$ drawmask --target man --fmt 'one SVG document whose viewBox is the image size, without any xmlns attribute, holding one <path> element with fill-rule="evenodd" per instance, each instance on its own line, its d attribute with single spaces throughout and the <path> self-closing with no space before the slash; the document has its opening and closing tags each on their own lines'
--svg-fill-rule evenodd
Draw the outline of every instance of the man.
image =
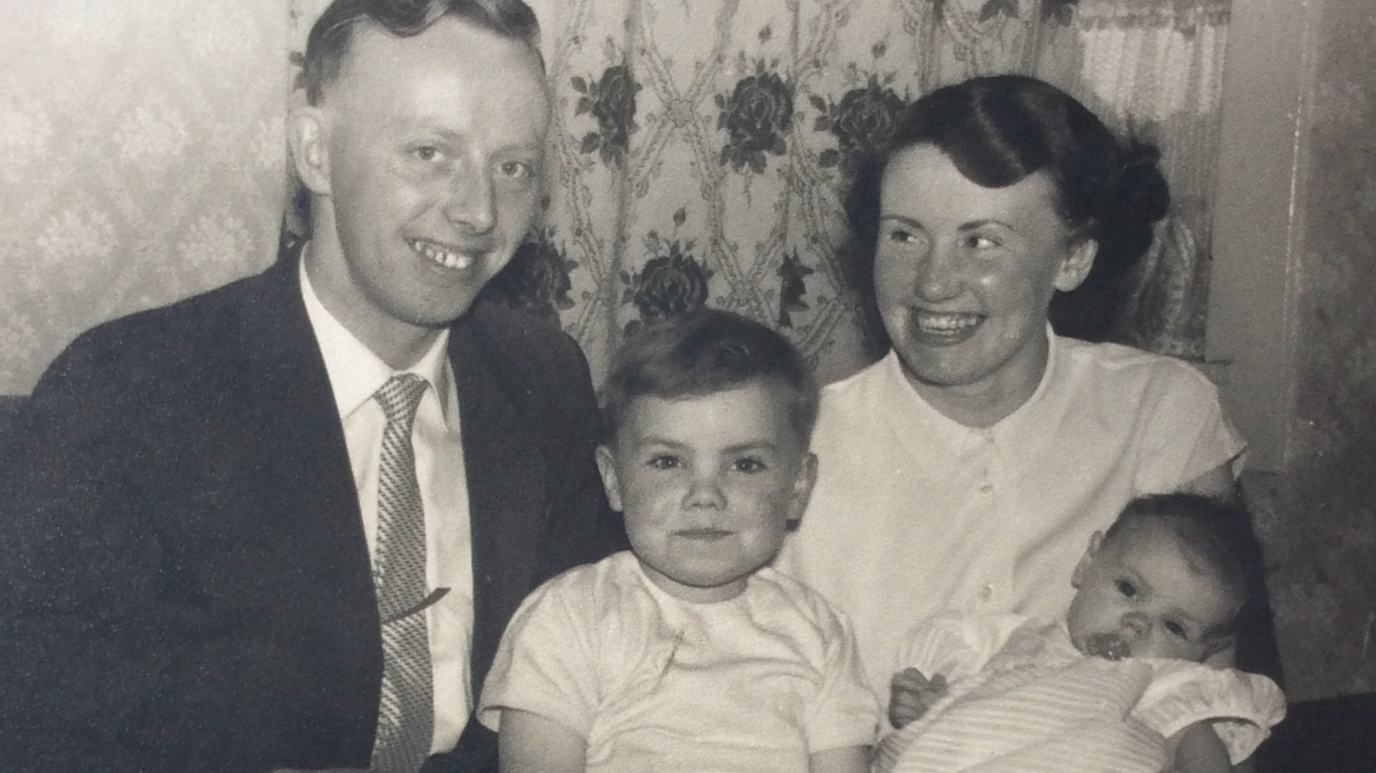
<svg viewBox="0 0 1376 773">
<path fill-rule="evenodd" d="M 311 241 L 264 273 L 165 308 L 111 322 L 83 335 L 54 363 L 36 388 L 0 468 L 0 704 L 0 755 L 6 770 L 257 771 L 348 767 L 414 771 L 431 754 L 425 770 L 493 770 L 495 739 L 468 718 L 505 623 L 527 591 L 559 570 L 604 556 L 618 541 L 593 464 L 597 414 L 585 362 L 572 340 L 533 317 L 478 298 L 483 287 L 510 259 L 538 208 L 540 165 L 549 109 L 534 15 L 520 0 L 336 0 L 312 29 L 289 133 L 296 168 L 311 197 Z"/>
</svg>

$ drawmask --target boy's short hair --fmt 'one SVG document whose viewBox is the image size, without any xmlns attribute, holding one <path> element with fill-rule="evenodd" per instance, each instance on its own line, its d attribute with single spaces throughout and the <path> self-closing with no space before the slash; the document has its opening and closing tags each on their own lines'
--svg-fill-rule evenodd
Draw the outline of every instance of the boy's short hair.
<svg viewBox="0 0 1376 773">
<path fill-rule="evenodd" d="M 1104 535 L 1104 544 L 1132 525 L 1148 521 L 1156 521 L 1171 529 L 1230 591 L 1236 594 L 1245 611 L 1258 601 L 1264 588 L 1265 565 L 1263 551 L 1254 533 L 1249 513 L 1241 506 L 1224 502 L 1214 497 L 1189 493 L 1172 493 L 1141 496 L 1130 501 Z"/>
<path fill-rule="evenodd" d="M 777 331 L 732 312 L 703 308 L 651 323 L 629 338 L 613 360 L 611 372 L 603 390 L 603 413 L 608 440 L 614 440 L 633 399 L 647 395 L 667 399 L 708 395 L 762 380 L 778 386 L 785 399 L 789 422 L 805 449 L 809 444 L 818 409 L 818 387 L 810 368 L 792 344 Z"/>
</svg>

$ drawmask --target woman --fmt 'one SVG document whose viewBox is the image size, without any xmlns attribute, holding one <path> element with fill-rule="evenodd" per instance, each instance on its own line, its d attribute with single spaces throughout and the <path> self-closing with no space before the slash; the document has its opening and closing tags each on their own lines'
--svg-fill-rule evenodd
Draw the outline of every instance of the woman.
<svg viewBox="0 0 1376 773">
<path fill-rule="evenodd" d="M 1056 297 L 1092 282 L 1098 294 L 1141 257 L 1168 205 L 1167 189 L 1152 148 L 1122 146 L 1096 117 L 1067 94 L 1030 77 L 1002 76 L 974 79 L 930 93 L 908 108 L 878 174 L 857 180 L 856 201 L 877 201 L 878 208 L 852 207 L 854 226 L 871 248 L 873 301 L 892 346 L 879 362 L 825 389 L 814 442 L 820 477 L 808 510 L 778 559 L 781 568 L 813 586 L 852 617 L 868 677 L 879 692 L 887 693 L 898 645 L 908 628 L 946 608 L 1056 618 L 1065 614 L 1073 592 L 1066 578 L 1091 540 L 1134 495 L 1182 490 L 1223 495 L 1232 490 L 1243 442 L 1222 415 L 1215 387 L 1202 375 L 1181 361 L 1124 347 L 1057 336 L 1048 321 Z"/>
</svg>

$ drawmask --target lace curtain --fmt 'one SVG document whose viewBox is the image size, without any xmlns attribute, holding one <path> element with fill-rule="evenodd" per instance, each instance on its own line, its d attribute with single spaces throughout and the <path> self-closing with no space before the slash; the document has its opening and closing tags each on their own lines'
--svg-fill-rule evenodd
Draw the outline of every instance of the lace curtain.
<svg viewBox="0 0 1376 773">
<path fill-rule="evenodd" d="M 703 303 L 741 312 L 784 329 L 829 380 L 863 365 L 856 310 L 835 256 L 846 235 L 839 204 L 843 177 L 856 156 L 882 138 L 898 106 L 936 86 L 981 73 L 1034 73 L 1076 94 L 1117 128 L 1160 143 L 1175 196 L 1174 210 L 1145 266 L 1123 337 L 1147 348 L 1190 356 L 1200 355 L 1227 0 L 536 0 L 557 107 L 550 139 L 550 202 L 534 239 L 502 281 L 516 299 L 554 312 L 586 349 L 598 379 L 625 333 L 652 316 Z M 283 126 L 291 50 L 298 48 L 325 0 L 54 0 L 6 3 L 0 33 L 0 288 L 0 393 L 27 393 L 54 355 L 77 333 L 105 319 L 168 302 L 259 270 L 271 262 L 286 193 Z"/>
</svg>

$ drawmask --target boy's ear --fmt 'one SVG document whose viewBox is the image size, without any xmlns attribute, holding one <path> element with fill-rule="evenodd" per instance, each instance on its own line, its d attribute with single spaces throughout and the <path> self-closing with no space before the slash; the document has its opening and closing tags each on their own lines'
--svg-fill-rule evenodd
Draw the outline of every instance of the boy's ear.
<svg viewBox="0 0 1376 773">
<path fill-rule="evenodd" d="M 622 511 L 621 497 L 615 467 L 615 455 L 607 445 L 599 445 L 595 452 L 596 463 L 601 477 L 606 495 L 613 510 Z"/>
<path fill-rule="evenodd" d="M 1102 546 L 1104 535 L 1102 531 L 1096 531 L 1091 537 L 1088 548 L 1076 566 L 1072 574 L 1072 587 L 1078 588 L 1093 562 L 1094 558 Z"/>
<path fill-rule="evenodd" d="M 818 461 L 815 453 L 807 452 L 802 459 L 798 471 L 793 480 L 786 521 L 787 529 L 796 530 L 808 505 L 812 491 L 816 481 L 818 468 Z"/>
<path fill-rule="evenodd" d="M 297 100 L 293 105 L 288 117 L 288 139 L 293 166 L 299 179 L 315 195 L 330 195 L 330 182 L 327 117 L 321 108 Z"/>
<path fill-rule="evenodd" d="M 1092 267 L 1099 246 L 1097 240 L 1085 238 L 1079 240 L 1071 245 L 1069 254 L 1063 259 L 1053 283 L 1056 289 L 1063 292 L 1069 292 L 1079 287 L 1087 277 Z"/>
</svg>

